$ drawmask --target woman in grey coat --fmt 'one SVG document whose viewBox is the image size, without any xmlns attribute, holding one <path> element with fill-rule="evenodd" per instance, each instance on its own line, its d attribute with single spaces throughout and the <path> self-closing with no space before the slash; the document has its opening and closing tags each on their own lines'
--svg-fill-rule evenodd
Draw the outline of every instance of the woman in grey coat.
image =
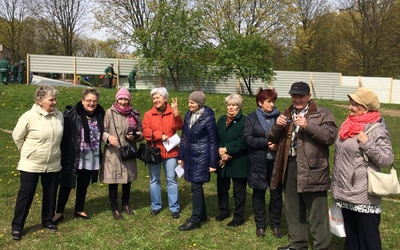
<svg viewBox="0 0 400 250">
<path fill-rule="evenodd" d="M 118 200 L 118 184 L 122 184 L 122 210 L 129 215 L 134 214 L 129 205 L 131 182 L 137 180 L 137 168 L 136 159 L 126 160 L 122 160 L 119 148 L 130 144 L 136 148 L 136 142 L 143 141 L 141 123 L 139 117 L 139 113 L 133 109 L 130 103 L 131 97 L 129 92 L 126 88 L 121 88 L 116 95 L 116 101 L 110 109 L 106 110 L 104 122 L 104 132 L 102 138 L 106 145 L 104 151 L 102 165 L 100 171 L 100 181 L 109 185 L 109 194 L 110 204 L 113 216 L 117 220 L 122 220 L 123 217 L 119 209 Z"/>
<path fill-rule="evenodd" d="M 334 199 L 337 205 L 342 208 L 346 238 L 344 248 L 350 250 L 366 249 L 377 250 L 382 249 L 379 229 L 380 219 L 380 215 L 382 210 L 381 203 L 382 198 L 368 194 L 368 189 L 367 168 L 370 167 L 375 171 L 380 172 L 382 167 L 387 167 L 392 165 L 394 158 L 390 137 L 383 119 L 378 110 L 380 106 L 379 100 L 375 93 L 366 88 L 362 87 L 353 94 L 348 95 L 350 101 L 349 110 L 349 115 L 342 125 L 339 131 L 339 137 L 335 145 L 335 152 L 331 191 Z M 368 163 L 364 158 L 364 153 L 368 158 Z M 365 132 L 372 128 L 367 134 Z"/>
</svg>

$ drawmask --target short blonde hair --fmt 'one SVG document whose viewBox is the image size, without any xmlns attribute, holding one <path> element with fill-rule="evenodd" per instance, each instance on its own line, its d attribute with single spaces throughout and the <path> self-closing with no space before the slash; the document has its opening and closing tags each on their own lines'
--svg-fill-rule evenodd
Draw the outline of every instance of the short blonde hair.
<svg viewBox="0 0 400 250">
<path fill-rule="evenodd" d="M 237 105 L 240 108 L 242 108 L 244 104 L 244 102 L 242 96 L 238 94 L 232 94 L 228 96 L 225 99 L 225 103 L 226 105 L 231 104 Z"/>
<path fill-rule="evenodd" d="M 58 90 L 53 87 L 54 86 L 46 85 L 40 85 L 36 90 L 34 94 L 34 98 L 36 103 L 38 103 L 38 101 L 43 100 L 47 95 L 56 96 L 59 94 Z"/>
</svg>

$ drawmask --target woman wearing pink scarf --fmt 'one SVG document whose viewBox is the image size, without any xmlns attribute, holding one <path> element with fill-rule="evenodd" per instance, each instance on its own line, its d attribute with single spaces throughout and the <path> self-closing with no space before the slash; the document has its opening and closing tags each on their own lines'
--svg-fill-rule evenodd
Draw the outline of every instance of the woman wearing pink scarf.
<svg viewBox="0 0 400 250">
<path fill-rule="evenodd" d="M 121 88 L 116 95 L 116 102 L 106 111 L 104 121 L 104 132 L 102 138 L 106 145 L 104 151 L 102 165 L 100 171 L 100 181 L 109 185 L 109 196 L 111 209 L 114 219 L 119 220 L 123 219 L 118 203 L 118 184 L 122 184 L 122 198 L 121 196 L 122 209 L 126 214 L 130 215 L 134 214 L 129 204 L 130 194 L 131 182 L 137 180 L 137 170 L 136 159 L 122 160 L 121 154 L 119 148 L 130 144 L 136 148 L 136 142 L 143 141 L 141 123 L 138 112 L 131 107 L 131 95 L 127 89 Z"/>
<path fill-rule="evenodd" d="M 353 94 L 348 95 L 350 103 L 348 108 L 350 112 L 349 115 L 342 125 L 339 132 L 339 137 L 335 145 L 335 152 L 331 191 L 333 197 L 338 206 L 342 208 L 346 237 L 344 249 L 350 249 L 354 250 L 365 249 L 373 249 L 377 250 L 382 249 L 379 227 L 380 221 L 380 215 L 382 210 L 381 203 L 382 198 L 368 194 L 367 166 L 375 170 L 380 172 L 382 167 L 388 167 L 392 165 L 394 158 L 389 134 L 384 121 L 379 112 L 380 103 L 376 94 L 367 88 L 361 87 Z M 373 126 L 376 126 L 366 134 L 365 132 Z M 365 161 L 364 154 L 368 157 L 368 162 Z"/>
</svg>

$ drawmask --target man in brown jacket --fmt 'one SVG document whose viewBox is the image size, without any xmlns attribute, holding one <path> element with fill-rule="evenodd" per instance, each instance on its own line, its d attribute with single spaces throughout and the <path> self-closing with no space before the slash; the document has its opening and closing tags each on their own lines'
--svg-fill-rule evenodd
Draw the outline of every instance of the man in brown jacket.
<svg viewBox="0 0 400 250">
<path fill-rule="evenodd" d="M 304 82 L 294 82 L 289 92 L 293 103 L 277 119 L 276 123 L 270 130 L 268 136 L 270 141 L 278 146 L 271 184 L 271 189 L 275 189 L 279 183 L 283 183 L 285 195 L 285 210 L 289 233 L 289 245 L 277 248 L 279 250 L 308 249 L 308 240 L 307 227 L 309 223 L 313 241 L 312 249 L 329 249 L 330 237 L 328 210 L 327 191 L 330 187 L 329 146 L 333 144 L 337 135 L 337 128 L 334 116 L 331 111 L 316 105 L 311 99 L 310 89 L 308 84 Z"/>
</svg>

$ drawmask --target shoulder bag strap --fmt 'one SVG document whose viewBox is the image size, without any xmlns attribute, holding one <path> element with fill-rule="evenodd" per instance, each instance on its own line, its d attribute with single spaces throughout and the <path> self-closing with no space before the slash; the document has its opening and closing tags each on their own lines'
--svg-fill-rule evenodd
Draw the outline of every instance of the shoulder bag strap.
<svg viewBox="0 0 400 250">
<path fill-rule="evenodd" d="M 115 123 L 114 114 L 112 113 L 114 113 L 111 109 L 112 118 L 114 127 L 117 137 L 120 147 L 122 146 L 121 143 L 118 133 L 118 131 L 117 131 Z"/>
<path fill-rule="evenodd" d="M 380 125 L 380 123 L 376 123 L 373 125 L 366 131 L 363 133 L 367 134 L 375 128 Z M 368 162 L 368 156 L 364 153 L 366 152 L 363 152 L 363 156 L 365 161 Z"/>
</svg>

